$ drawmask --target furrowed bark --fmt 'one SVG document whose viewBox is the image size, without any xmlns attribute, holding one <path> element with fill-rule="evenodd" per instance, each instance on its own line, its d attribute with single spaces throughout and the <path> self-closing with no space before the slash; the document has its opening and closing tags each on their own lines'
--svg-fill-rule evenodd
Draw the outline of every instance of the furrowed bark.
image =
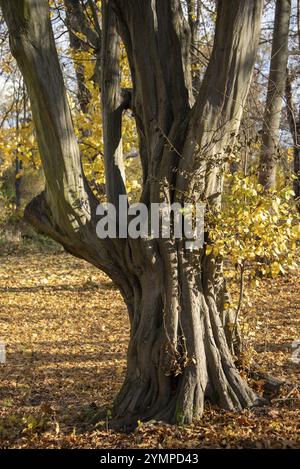
<svg viewBox="0 0 300 469">
<path fill-rule="evenodd" d="M 280 124 L 283 98 L 285 91 L 287 62 L 288 58 L 288 48 L 289 26 L 291 11 L 291 0 L 276 0 L 276 7 L 272 47 L 269 76 L 267 96 L 264 118 L 262 133 L 262 144 L 260 157 L 259 182 L 267 189 L 274 188 L 276 184 L 276 162 L 278 158 L 278 148 Z"/>
</svg>

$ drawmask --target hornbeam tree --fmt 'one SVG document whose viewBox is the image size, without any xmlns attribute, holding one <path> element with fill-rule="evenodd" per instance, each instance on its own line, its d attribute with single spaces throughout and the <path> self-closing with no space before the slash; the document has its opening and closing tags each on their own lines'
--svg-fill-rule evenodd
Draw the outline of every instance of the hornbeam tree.
<svg viewBox="0 0 300 469">
<path fill-rule="evenodd" d="M 222 321 L 226 289 L 223 277 L 221 259 L 214 257 L 214 250 L 205 247 L 193 252 L 187 250 L 184 239 L 168 238 L 150 239 L 99 239 L 96 235 L 98 201 L 90 189 L 82 170 L 81 157 L 76 139 L 52 30 L 47 0 L 0 0 L 9 31 L 11 49 L 22 73 L 29 93 L 39 148 L 46 179 L 46 189 L 27 206 L 25 216 L 37 229 L 62 244 L 67 251 L 86 260 L 107 273 L 120 290 L 128 309 L 130 321 L 130 338 L 125 381 L 114 403 L 112 415 L 118 424 L 130 424 L 140 420 L 154 419 L 172 422 L 191 422 L 194 417 L 201 417 L 206 398 L 226 409 L 236 410 L 255 404 L 256 396 L 239 374 L 229 349 Z M 119 55 L 120 37 L 125 46 L 130 66 L 133 86 L 130 105 L 135 118 L 139 140 L 139 151 L 143 172 L 143 186 L 141 201 L 150 207 L 150 203 L 205 202 L 208 210 L 218 210 L 221 201 L 223 172 L 227 154 L 238 130 L 250 82 L 258 45 L 263 0 L 218 0 L 214 46 L 206 72 L 197 97 L 193 97 L 190 61 L 190 28 L 179 0 L 102 0 L 102 50 L 101 71 L 107 200 L 116 204 L 119 195 L 126 194 L 122 161 L 122 110 L 125 106 L 119 78 Z"/>
</svg>

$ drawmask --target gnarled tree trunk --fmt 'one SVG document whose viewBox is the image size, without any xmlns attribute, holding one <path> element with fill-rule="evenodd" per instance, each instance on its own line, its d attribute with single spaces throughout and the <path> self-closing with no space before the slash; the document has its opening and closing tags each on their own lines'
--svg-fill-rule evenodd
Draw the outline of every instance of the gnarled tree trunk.
<svg viewBox="0 0 300 469">
<path fill-rule="evenodd" d="M 206 398 L 228 409 L 237 410 L 254 403 L 255 395 L 238 373 L 229 349 L 221 320 L 224 283 L 219 260 L 205 253 L 205 247 L 192 253 L 186 249 L 185 240 L 171 239 L 97 239 L 96 234 L 96 199 L 89 189 L 82 171 L 78 146 L 75 137 L 49 19 L 47 0 L 0 0 L 9 29 L 12 51 L 24 76 L 30 97 L 47 184 L 46 191 L 27 207 L 26 218 L 39 229 L 57 240 L 70 252 L 85 259 L 108 273 L 120 289 L 128 308 L 131 325 L 127 372 L 124 384 L 114 403 L 113 417 L 123 423 L 152 418 L 175 422 L 189 422 L 202 414 Z M 217 210 L 220 204 L 224 154 L 237 132 L 252 73 L 259 37 L 262 0 L 219 0 L 214 47 L 209 65 L 197 99 L 194 105 L 189 58 L 189 30 L 179 0 L 112 0 L 104 3 L 104 16 L 107 48 L 117 56 L 116 40 L 114 25 L 117 17 L 120 34 L 127 50 L 133 81 L 132 106 L 138 130 L 144 182 L 142 201 L 149 206 L 154 202 L 205 202 L 210 210 Z M 108 132 L 115 118 L 115 126 L 121 125 L 118 110 L 118 89 L 112 90 L 113 83 L 106 81 L 107 74 L 102 70 L 104 89 L 103 103 L 106 107 L 105 161 L 107 178 L 118 178 L 107 193 L 108 201 L 115 201 L 117 188 L 124 193 L 121 174 L 109 161 L 119 144 L 120 132 Z M 112 57 L 109 53 L 105 58 L 111 66 Z"/>
</svg>

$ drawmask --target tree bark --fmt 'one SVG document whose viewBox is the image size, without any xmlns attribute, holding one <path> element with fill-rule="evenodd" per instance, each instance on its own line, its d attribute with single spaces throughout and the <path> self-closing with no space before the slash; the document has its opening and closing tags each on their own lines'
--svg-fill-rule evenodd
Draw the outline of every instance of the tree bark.
<svg viewBox="0 0 300 469">
<path fill-rule="evenodd" d="M 95 4 L 93 0 L 89 4 L 92 11 L 93 22 L 87 18 L 82 3 L 78 0 L 64 0 L 66 15 L 66 24 L 69 30 L 70 44 L 75 50 L 85 50 L 89 47 L 93 49 L 95 58 L 96 59 L 94 73 L 93 77 L 91 77 L 95 84 L 101 86 L 101 62 L 102 40 L 102 30 L 99 22 L 97 6 Z M 84 65 L 80 64 L 75 64 L 75 69 L 77 77 L 78 87 L 78 98 L 83 112 L 85 112 L 90 98 L 89 93 L 85 85 L 84 78 Z M 81 40 L 83 36 L 85 40 Z"/>
<path fill-rule="evenodd" d="M 82 43 L 82 42 L 76 33 L 76 29 L 79 29 L 78 24 L 79 22 L 77 9 L 72 2 L 65 0 L 66 12 L 66 23 L 68 27 L 69 31 L 69 35 L 70 47 L 77 53 L 82 51 L 87 50 L 87 45 Z M 77 57 L 74 61 L 74 66 L 76 75 L 77 85 L 77 97 L 80 109 L 85 115 L 88 111 L 88 106 L 91 99 L 91 95 L 86 85 L 85 76 L 85 68 L 83 63 L 78 62 Z M 79 30 L 85 30 L 82 25 Z"/>
<path fill-rule="evenodd" d="M 286 101 L 287 115 L 289 126 L 293 141 L 294 148 L 293 149 L 294 156 L 293 161 L 293 168 L 295 179 L 293 185 L 294 190 L 295 194 L 296 206 L 300 212 L 300 111 L 298 114 L 295 108 L 293 102 L 293 96 L 291 80 L 289 70 L 287 70 L 286 93 Z"/>
<path fill-rule="evenodd" d="M 199 66 L 200 62 L 201 53 L 200 48 L 199 38 L 200 32 L 200 13 L 201 11 L 200 0 L 187 0 L 186 2 L 187 6 L 188 20 L 190 31 L 190 45 L 191 65 L 195 67 Z M 198 70 L 193 72 L 193 77 L 192 81 L 193 87 L 193 92 L 196 97 L 198 93 L 200 88 L 201 83 L 200 76 L 200 70 Z"/>
<path fill-rule="evenodd" d="M 293 151 L 294 155 L 293 162 L 293 167 L 295 178 L 293 186 L 295 194 L 296 205 L 300 213 L 300 107 L 297 112 L 294 105 L 292 86 L 292 82 L 291 75 L 288 68 L 287 70 L 286 91 L 285 98 L 286 96 L 286 103 L 287 115 L 289 126 L 293 141 L 294 148 Z M 300 1 L 297 0 L 297 23 L 298 43 L 300 49 Z"/>
<path fill-rule="evenodd" d="M 278 148 L 280 124 L 283 98 L 285 90 L 286 78 L 286 72 L 288 56 L 288 48 L 289 26 L 291 11 L 291 0 L 276 0 L 276 8 L 271 57 L 267 96 L 262 133 L 262 144 L 260 157 L 259 182 L 267 189 L 274 188 L 276 184 L 276 162 L 278 158 Z"/>
<path fill-rule="evenodd" d="M 117 20 L 114 12 L 108 0 L 103 0 L 102 5 L 103 27 L 101 81 L 102 110 L 104 145 L 104 153 L 106 176 L 106 193 L 108 201 L 118 207 L 119 195 L 126 195 L 125 178 L 125 170 L 123 158 L 122 137 L 122 123 L 123 101 L 120 83 L 121 79 L 120 74 L 120 38 L 117 29 Z"/>
<path fill-rule="evenodd" d="M 238 410 L 255 402 L 255 395 L 238 373 L 228 346 L 221 319 L 224 282 L 220 260 L 205 254 L 205 248 L 191 252 L 185 248 L 185 240 L 175 239 L 173 230 L 169 239 L 97 239 L 95 213 L 97 202 L 85 181 L 50 24 L 47 0 L 0 0 L 9 29 L 12 51 L 21 69 L 29 92 L 47 184 L 46 193 L 35 199 L 27 209 L 27 218 L 39 229 L 56 239 L 75 255 L 82 257 L 107 272 L 120 289 L 128 308 L 130 323 L 130 338 L 125 382 L 114 403 L 113 418 L 120 424 L 131 424 L 140 420 L 154 419 L 184 423 L 202 415 L 205 400 L 209 399 L 227 409 Z M 195 105 L 193 96 L 189 52 L 189 31 L 179 0 L 110 0 L 109 5 L 117 18 L 121 36 L 127 50 L 133 82 L 132 106 L 138 129 L 144 180 L 142 199 L 149 207 L 152 202 L 205 201 L 209 209 L 217 210 L 220 202 L 224 156 L 238 129 L 249 86 L 259 39 L 262 0 L 219 0 L 215 40 L 211 59 Z M 104 28 L 113 39 L 111 50 L 103 52 L 107 60 L 102 76 L 106 87 L 104 102 L 107 135 L 116 117 L 114 133 L 106 136 L 108 158 L 113 156 L 119 137 L 118 93 L 119 82 L 115 74 L 110 81 L 111 59 L 117 56 L 117 42 L 113 21 L 108 23 L 104 14 Z M 119 176 L 106 157 L 106 176 L 110 181 Z M 113 190 L 107 196 L 115 198 L 118 194 Z"/>
</svg>

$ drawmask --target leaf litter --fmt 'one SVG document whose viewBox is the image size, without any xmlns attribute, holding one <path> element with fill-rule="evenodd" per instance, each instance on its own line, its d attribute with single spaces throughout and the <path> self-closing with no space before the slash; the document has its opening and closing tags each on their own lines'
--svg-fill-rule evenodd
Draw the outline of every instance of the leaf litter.
<svg viewBox="0 0 300 469">
<path fill-rule="evenodd" d="M 225 411 L 207 403 L 203 418 L 189 426 L 173 426 L 157 422 L 139 423 L 132 435 L 109 429 L 110 406 L 122 383 L 126 368 L 126 351 L 129 335 L 129 325 L 125 306 L 120 295 L 107 276 L 84 262 L 66 254 L 31 253 L 27 255 L 9 255 L 0 259 L 0 340 L 6 344 L 7 363 L 0 365 L 0 447 L 5 448 L 300 448 L 300 365 L 292 360 L 292 343 L 300 338 L 300 273 L 261 281 L 259 288 L 251 288 L 241 321 L 244 350 L 241 371 L 258 393 L 263 393 L 264 379 L 251 379 L 249 371 L 255 362 L 255 368 L 284 382 L 279 394 L 267 396 L 267 405 L 238 413 Z M 106 408 L 106 417 L 97 423 L 93 419 L 99 408 Z"/>
</svg>

